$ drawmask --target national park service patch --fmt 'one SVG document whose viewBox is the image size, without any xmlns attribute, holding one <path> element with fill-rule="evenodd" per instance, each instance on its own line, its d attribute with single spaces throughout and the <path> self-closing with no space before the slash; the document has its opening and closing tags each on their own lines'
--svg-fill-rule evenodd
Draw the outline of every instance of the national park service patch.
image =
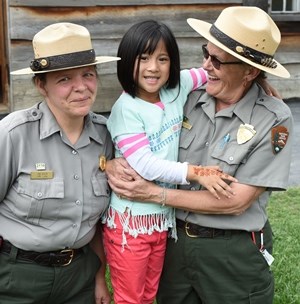
<svg viewBox="0 0 300 304">
<path fill-rule="evenodd" d="M 289 134 L 289 133 L 286 127 L 282 126 L 279 126 L 272 128 L 271 134 L 272 140 L 272 145 L 273 153 L 276 154 L 280 152 L 285 146 L 287 142 Z"/>
</svg>

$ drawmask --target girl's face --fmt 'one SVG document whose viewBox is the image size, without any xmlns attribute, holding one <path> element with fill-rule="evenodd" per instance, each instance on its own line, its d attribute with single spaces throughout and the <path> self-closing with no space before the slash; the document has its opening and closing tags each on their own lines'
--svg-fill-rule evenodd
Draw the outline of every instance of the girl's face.
<svg viewBox="0 0 300 304">
<path fill-rule="evenodd" d="M 90 112 L 91 107 L 95 100 L 97 92 L 97 74 L 94 66 L 89 66 L 85 67 L 65 70 L 47 73 L 45 82 L 37 81 L 37 87 L 40 92 L 45 98 L 50 109 L 57 118 L 70 119 L 82 118 Z"/>
<path fill-rule="evenodd" d="M 160 40 L 153 54 L 143 54 L 138 58 L 136 60 L 134 70 L 134 76 L 136 75 L 138 63 L 140 59 L 139 67 L 138 76 L 138 82 L 137 97 L 149 102 L 154 103 L 160 101 L 159 96 L 159 92 L 162 87 L 166 84 L 169 78 L 170 68 L 170 60 L 164 41 Z"/>
</svg>

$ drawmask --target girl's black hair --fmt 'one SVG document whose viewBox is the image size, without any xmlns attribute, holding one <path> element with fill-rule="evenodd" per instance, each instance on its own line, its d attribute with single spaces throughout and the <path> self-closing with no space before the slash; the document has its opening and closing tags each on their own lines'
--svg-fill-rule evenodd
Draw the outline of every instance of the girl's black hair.
<svg viewBox="0 0 300 304">
<path fill-rule="evenodd" d="M 153 54 L 160 40 L 164 41 L 170 60 L 170 74 L 167 84 L 168 89 L 174 88 L 179 84 L 180 76 L 180 62 L 179 49 L 175 38 L 172 32 L 165 24 L 152 20 L 146 20 L 133 25 L 124 35 L 120 43 L 118 50 L 118 56 L 122 58 L 117 63 L 117 73 L 119 81 L 122 86 L 123 90 L 129 94 L 134 98 L 136 95 L 138 87 L 138 76 L 140 60 L 140 56 L 143 54 Z M 137 58 L 138 58 L 137 68 L 135 77 L 133 76 L 135 63 Z"/>
</svg>

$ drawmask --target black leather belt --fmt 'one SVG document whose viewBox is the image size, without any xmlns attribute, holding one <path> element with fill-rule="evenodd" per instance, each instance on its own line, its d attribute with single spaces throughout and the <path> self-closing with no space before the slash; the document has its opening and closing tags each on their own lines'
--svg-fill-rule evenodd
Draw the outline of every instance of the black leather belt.
<svg viewBox="0 0 300 304">
<path fill-rule="evenodd" d="M 227 231 L 234 232 L 238 232 L 234 230 L 226 230 L 201 226 L 199 225 L 188 222 L 178 219 L 176 219 L 176 222 L 177 228 L 183 229 L 187 235 L 188 236 L 194 238 L 212 238 L 221 236 L 225 236 L 225 234 L 229 232 Z"/>
<path fill-rule="evenodd" d="M 63 250 L 48 252 L 43 252 L 41 253 L 33 251 L 28 251 L 20 249 L 17 249 L 17 258 L 25 261 L 34 262 L 40 265 L 45 266 L 51 266 L 56 267 L 69 265 L 73 260 L 83 252 L 83 248 L 77 249 L 67 249 L 69 248 Z M 14 246 L 10 242 L 3 240 L 0 250 L 1 253 L 10 254 L 11 250 Z"/>
</svg>

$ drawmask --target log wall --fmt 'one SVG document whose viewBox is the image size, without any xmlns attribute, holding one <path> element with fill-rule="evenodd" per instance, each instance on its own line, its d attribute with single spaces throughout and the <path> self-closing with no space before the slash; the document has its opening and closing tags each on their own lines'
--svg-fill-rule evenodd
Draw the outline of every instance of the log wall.
<svg viewBox="0 0 300 304">
<path fill-rule="evenodd" d="M 9 59 L 11 71 L 28 66 L 33 57 L 31 42 L 34 34 L 46 26 L 56 22 L 74 22 L 87 27 L 91 34 L 95 50 L 97 55 L 107 55 L 116 56 L 118 45 L 122 36 L 129 27 L 136 22 L 151 18 L 166 23 L 173 31 L 180 47 L 182 68 L 197 66 L 201 64 L 201 46 L 205 41 L 187 25 L 186 19 L 190 17 L 201 19 L 212 22 L 216 19 L 222 9 L 231 5 L 242 5 L 242 1 L 201 1 L 177 0 L 162 1 L 154 0 L 150 1 L 108 0 L 104 1 L 90 0 L 81 1 L 77 0 L 53 0 L 49 1 L 41 0 L 11 0 L 8 5 L 9 39 Z M 284 98 L 300 97 L 300 88 L 299 84 L 300 72 L 300 42 L 299 35 L 300 29 L 299 22 L 295 21 L 294 26 L 284 22 L 278 24 L 282 30 L 282 41 L 275 58 L 289 70 L 292 76 L 286 80 L 275 77 L 269 76 L 270 81 L 281 93 Z M 121 92 L 116 75 L 116 63 L 106 63 L 99 66 L 100 81 L 97 100 L 93 109 L 98 112 L 109 112 L 112 105 Z M 29 76 L 11 76 L 10 83 L 10 104 L 11 111 L 27 107 L 35 103 L 41 99 L 32 84 Z"/>
</svg>

